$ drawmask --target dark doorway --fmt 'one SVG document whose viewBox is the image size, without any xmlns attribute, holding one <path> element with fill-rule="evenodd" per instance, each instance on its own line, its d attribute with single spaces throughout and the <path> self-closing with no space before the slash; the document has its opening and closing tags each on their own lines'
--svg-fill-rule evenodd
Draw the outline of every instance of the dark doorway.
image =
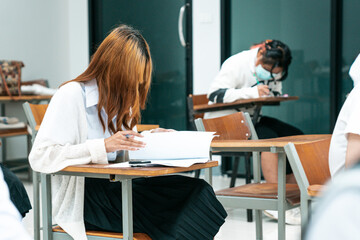
<svg viewBox="0 0 360 240">
<path fill-rule="evenodd" d="M 126 24 L 140 30 L 150 46 L 154 67 L 152 83 L 146 109 L 142 113 L 142 123 L 147 124 L 158 124 L 162 127 L 183 130 L 187 128 L 187 123 L 186 96 L 192 92 L 192 73 L 191 24 L 191 0 L 180 0 L 176 1 L 160 0 L 109 0 L 105 1 L 99 0 L 89 0 L 90 36 L 90 55 L 96 50 L 96 48 L 112 29 L 120 24 Z M 186 44 L 184 48 L 179 41 L 179 26 L 180 9 L 184 6 L 183 20 L 184 37 Z"/>
</svg>

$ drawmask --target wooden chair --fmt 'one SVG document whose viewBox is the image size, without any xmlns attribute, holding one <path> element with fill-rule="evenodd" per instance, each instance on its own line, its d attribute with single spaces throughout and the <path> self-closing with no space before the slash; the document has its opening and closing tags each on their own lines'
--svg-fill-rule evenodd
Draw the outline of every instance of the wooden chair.
<svg viewBox="0 0 360 240">
<path fill-rule="evenodd" d="M 260 166 L 260 154 L 257 152 L 253 152 L 253 163 L 254 183 L 251 183 L 235 187 L 217 191 L 216 194 L 219 200 L 224 206 L 231 207 L 237 207 L 256 210 L 255 211 L 256 239 L 262 239 L 262 210 L 278 210 L 279 208 L 277 198 L 278 185 L 270 183 L 261 183 Z M 249 114 L 247 113 L 239 112 L 222 117 L 211 119 L 197 119 L 195 122 L 197 129 L 201 131 L 214 131 L 221 136 L 217 139 L 222 140 L 257 140 L 258 138 L 253 125 Z M 285 210 L 293 208 L 299 205 L 300 199 L 300 192 L 296 184 L 286 184 L 286 206 L 282 206 Z M 274 206 L 274 202 L 277 207 L 266 207 L 271 205 Z"/>
<path fill-rule="evenodd" d="M 320 195 L 323 189 L 323 185 L 331 178 L 328 161 L 328 156 L 331 138 L 331 137 L 311 143 L 299 144 L 290 143 L 285 146 L 285 151 L 288 157 L 288 159 L 301 192 L 301 222 L 302 228 L 305 226 L 309 219 L 310 213 L 311 200 Z"/>
<path fill-rule="evenodd" d="M 44 116 L 48 106 L 48 104 L 31 104 L 27 102 L 23 104 L 23 106 L 29 125 L 29 131 L 32 137 L 32 142 L 34 142 L 37 133 L 39 129 Z M 33 171 L 33 194 L 34 226 L 34 240 L 40 240 L 40 189 L 39 185 L 40 181 L 40 173 Z M 112 232 L 96 231 L 86 231 L 89 240 L 114 239 L 123 239 L 123 234 L 119 233 Z M 71 239 L 67 233 L 59 227 L 57 226 L 53 228 L 53 233 L 56 233 L 56 236 L 60 236 L 59 240 L 60 239 Z M 152 240 L 147 234 L 139 233 L 134 233 L 134 240 Z M 49 183 L 45 181 L 40 183 L 43 185 L 49 184 Z M 49 186 L 42 186 L 43 190 L 44 189 Z M 46 195 L 44 192 L 42 195 Z"/>
<path fill-rule="evenodd" d="M 187 102 L 188 112 L 189 122 L 193 128 L 194 130 L 194 120 L 198 118 L 202 118 L 204 117 L 204 113 L 199 114 L 195 114 L 194 111 L 194 106 L 198 105 L 207 104 L 209 101 L 206 94 L 194 95 L 190 94 L 187 98 Z"/>
<path fill-rule="evenodd" d="M 28 122 L 28 131 L 31 136 L 31 142 L 33 143 L 48 106 L 48 104 L 31 104 L 26 102 L 22 105 Z M 34 228 L 34 240 L 40 240 L 40 189 L 39 185 L 40 181 L 40 175 L 38 172 L 32 171 L 33 191 L 33 206 Z"/>
<path fill-rule="evenodd" d="M 204 113 L 199 114 L 195 114 L 194 111 L 194 106 L 199 105 L 207 104 L 209 101 L 206 94 L 194 95 L 190 94 L 187 99 L 188 111 L 190 125 L 193 126 L 193 129 L 196 129 L 196 125 L 194 128 L 195 123 L 195 119 L 202 118 L 204 117 Z M 235 153 L 231 154 L 227 153 L 212 153 L 216 155 L 220 155 L 224 157 L 231 157 L 235 156 L 235 158 L 233 162 L 233 166 L 232 170 L 231 175 L 230 187 L 234 187 L 238 172 L 238 168 L 240 160 L 240 156 L 244 156 L 244 153 Z M 245 178 L 247 183 L 250 183 L 251 179 L 250 166 L 250 155 L 246 153 L 245 158 Z M 252 221 L 250 216 L 250 220 L 248 217 L 248 220 Z"/>
</svg>

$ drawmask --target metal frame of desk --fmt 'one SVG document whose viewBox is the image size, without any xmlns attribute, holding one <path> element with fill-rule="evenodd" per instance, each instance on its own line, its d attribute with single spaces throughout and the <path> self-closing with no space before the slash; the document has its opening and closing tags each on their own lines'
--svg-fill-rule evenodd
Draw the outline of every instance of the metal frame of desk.
<svg viewBox="0 0 360 240">
<path fill-rule="evenodd" d="M 272 201 L 268 199 L 264 200 L 256 198 L 249 198 L 249 204 L 253 204 L 253 209 L 270 210 L 278 210 L 278 239 L 285 239 L 285 210 L 293 208 L 294 207 L 286 202 L 286 154 L 284 149 L 285 145 L 291 142 L 296 143 L 314 141 L 324 138 L 328 138 L 329 134 L 324 134 L 322 135 L 304 135 L 285 137 L 272 139 L 254 140 L 231 140 L 213 141 L 211 145 L 212 151 L 247 152 L 270 152 L 278 154 L 278 198 Z M 236 197 L 222 196 L 218 196 L 218 199 L 224 204 L 228 206 L 237 207 L 236 202 Z M 260 168 L 254 169 L 254 175 L 260 174 Z M 256 229 L 258 234 L 259 229 Z M 261 231 L 259 234 L 262 235 Z"/>
<path fill-rule="evenodd" d="M 70 240 L 72 239 L 68 234 L 59 232 L 53 232 L 52 229 L 51 192 L 51 175 L 64 175 L 88 177 L 103 178 L 113 181 L 120 181 L 122 186 L 122 200 L 123 222 L 123 239 L 128 240 L 133 240 L 133 229 L 132 184 L 132 179 L 144 177 L 151 177 L 167 175 L 205 168 L 205 180 L 210 184 L 212 184 L 212 167 L 218 166 L 218 161 L 210 161 L 202 164 L 195 164 L 187 168 L 179 167 L 180 168 L 172 167 L 151 167 L 137 168 L 135 169 L 130 167 L 126 168 L 107 168 L 106 165 L 81 165 L 68 167 L 61 171 L 54 174 L 47 174 L 41 173 L 42 206 L 43 224 L 43 240 Z M 104 239 L 110 240 L 113 238 L 103 238 L 95 236 L 88 236 L 88 240 L 95 239 L 99 240 Z M 132 172 L 131 174 L 126 172 Z"/>
</svg>

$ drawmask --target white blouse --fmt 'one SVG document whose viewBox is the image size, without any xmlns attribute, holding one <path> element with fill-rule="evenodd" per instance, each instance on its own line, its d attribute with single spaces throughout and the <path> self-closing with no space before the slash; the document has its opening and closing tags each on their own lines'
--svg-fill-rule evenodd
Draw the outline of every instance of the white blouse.
<svg viewBox="0 0 360 240">
<path fill-rule="evenodd" d="M 360 86 L 358 83 L 353 89 L 350 93 L 343 105 L 337 119 L 335 127 L 333 131 L 329 152 L 329 166 L 331 175 L 334 180 L 340 173 L 344 171 L 348 141 L 348 134 L 350 133 L 360 135 L 360 105 L 359 107 L 360 99 Z"/>
<path fill-rule="evenodd" d="M 57 172 L 68 166 L 72 165 L 93 163 L 98 164 L 108 164 L 108 157 L 105 147 L 104 138 L 110 135 L 107 130 L 104 134 L 100 123 L 97 118 L 96 106 L 98 101 L 96 80 L 83 84 L 76 82 L 71 82 L 61 87 L 53 97 L 48 107 L 29 156 L 29 161 L 33 170 L 38 172 L 49 173 Z M 84 177 L 66 176 L 56 175 L 52 177 L 52 199 L 53 221 L 58 224 L 69 234 L 76 240 L 87 240 L 83 217 L 84 193 Z M 117 155 L 113 153 L 108 156 L 112 158 Z"/>
</svg>

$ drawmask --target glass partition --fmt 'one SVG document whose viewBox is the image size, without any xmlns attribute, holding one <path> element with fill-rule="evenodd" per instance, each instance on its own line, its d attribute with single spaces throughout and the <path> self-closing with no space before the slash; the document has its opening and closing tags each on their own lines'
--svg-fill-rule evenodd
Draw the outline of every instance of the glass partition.
<svg viewBox="0 0 360 240">
<path fill-rule="evenodd" d="M 345 100 L 346 96 L 351 90 L 353 87 L 353 82 L 348 73 L 351 65 L 356 58 L 360 51 L 360 32 L 358 29 L 358 23 L 360 23 L 360 17 L 359 13 L 360 9 L 360 1 L 356 0 L 347 0 L 343 2 L 343 36 L 342 40 L 343 44 L 342 67 L 341 92 L 341 97 L 339 106 L 340 108 Z"/>
<path fill-rule="evenodd" d="M 263 107 L 263 115 L 274 117 L 291 124 L 299 128 L 307 134 L 316 133 L 329 133 L 330 123 L 329 119 L 330 113 L 330 19 L 330 1 L 313 1 L 309 0 L 299 1 L 277 0 L 270 1 L 266 0 L 231 0 L 231 55 L 247 49 L 253 44 L 260 42 L 266 39 L 277 39 L 282 41 L 288 45 L 292 51 L 293 61 L 289 68 L 289 76 L 283 83 L 283 92 L 292 96 L 299 96 L 299 100 L 283 103 L 279 106 Z"/>
</svg>

